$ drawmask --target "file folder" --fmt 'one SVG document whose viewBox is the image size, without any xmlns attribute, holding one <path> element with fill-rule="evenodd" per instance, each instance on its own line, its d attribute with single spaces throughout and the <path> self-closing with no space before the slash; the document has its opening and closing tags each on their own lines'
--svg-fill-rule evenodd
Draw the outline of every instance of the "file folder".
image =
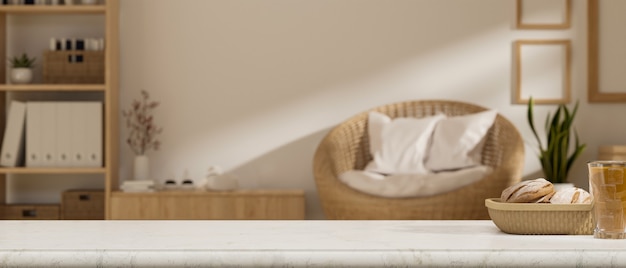
<svg viewBox="0 0 626 268">
<path fill-rule="evenodd" d="M 38 167 L 42 166 L 42 151 L 41 144 L 42 140 L 41 129 L 41 118 L 42 114 L 40 102 L 26 102 L 26 140 L 25 144 L 26 150 L 26 167 Z"/>
<path fill-rule="evenodd" d="M 10 104 L 6 127 L 5 129 L 2 146 L 0 165 L 8 167 L 14 167 L 22 163 L 24 150 L 24 132 L 25 124 L 26 106 L 24 102 L 12 100 Z"/>
</svg>

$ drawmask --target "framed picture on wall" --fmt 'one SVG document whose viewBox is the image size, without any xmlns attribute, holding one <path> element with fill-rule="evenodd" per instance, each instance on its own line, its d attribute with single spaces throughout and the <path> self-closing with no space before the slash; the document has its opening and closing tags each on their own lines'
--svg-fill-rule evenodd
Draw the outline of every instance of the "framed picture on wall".
<svg viewBox="0 0 626 268">
<path fill-rule="evenodd" d="M 517 28 L 522 29 L 565 29 L 570 27 L 571 23 L 571 0 L 516 0 L 516 6 Z"/>
<path fill-rule="evenodd" d="M 588 102 L 626 102 L 626 36 L 624 33 L 624 25 L 626 25 L 626 17 L 623 15 L 626 10 L 626 1 L 588 0 Z"/>
<path fill-rule="evenodd" d="M 552 104 L 569 103 L 571 92 L 570 86 L 571 58 L 571 40 L 519 40 L 514 43 L 515 81 L 514 103 L 526 105 L 531 96 L 537 104 Z"/>
</svg>

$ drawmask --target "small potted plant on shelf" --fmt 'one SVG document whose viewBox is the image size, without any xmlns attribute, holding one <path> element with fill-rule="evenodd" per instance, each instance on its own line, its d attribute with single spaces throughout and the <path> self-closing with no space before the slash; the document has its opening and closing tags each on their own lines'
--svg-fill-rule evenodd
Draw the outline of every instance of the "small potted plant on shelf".
<svg viewBox="0 0 626 268">
<path fill-rule="evenodd" d="M 568 174 L 574 162 L 586 148 L 586 144 L 581 144 L 577 133 L 573 126 L 573 122 L 578 109 L 578 101 L 571 112 L 563 103 L 559 105 L 553 116 L 548 113 L 545 123 L 546 145 L 544 146 L 538 134 L 534 125 L 533 111 L 534 103 L 532 96 L 528 103 L 528 121 L 531 129 L 538 143 L 539 154 L 538 156 L 546 179 L 554 184 L 564 184 L 568 182 Z M 574 143 L 572 148 L 570 148 L 572 134 L 574 137 Z"/>
<path fill-rule="evenodd" d="M 12 69 L 10 71 L 10 82 L 17 84 L 24 84 L 32 82 L 33 74 L 32 69 L 34 65 L 36 58 L 29 57 L 27 53 L 24 53 L 20 56 L 15 56 L 9 60 Z"/>
<path fill-rule="evenodd" d="M 122 111 L 123 115 L 126 119 L 126 125 L 129 129 L 128 137 L 126 142 L 135 154 L 133 175 L 135 180 L 145 180 L 149 179 L 149 162 L 146 153 L 149 149 L 158 150 L 160 146 L 160 142 L 155 137 L 162 132 L 162 128 L 157 126 L 154 122 L 152 112 L 160 103 L 150 100 L 148 92 L 142 89 L 141 94 L 141 100 L 134 100 L 130 109 Z"/>
</svg>

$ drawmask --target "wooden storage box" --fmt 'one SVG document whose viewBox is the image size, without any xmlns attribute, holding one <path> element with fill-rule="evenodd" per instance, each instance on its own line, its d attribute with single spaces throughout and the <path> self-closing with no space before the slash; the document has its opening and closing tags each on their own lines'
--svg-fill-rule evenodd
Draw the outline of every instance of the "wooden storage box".
<svg viewBox="0 0 626 268">
<path fill-rule="evenodd" d="M 103 220 L 105 217 L 104 208 L 105 210 L 104 195 L 104 190 L 88 190 L 78 189 L 76 190 L 70 190 L 63 192 L 62 197 L 61 211 L 62 215 L 62 219 L 69 220 Z"/>
<path fill-rule="evenodd" d="M 626 161 L 626 145 L 608 145 L 599 147 L 598 160 L 617 160 Z"/>
<path fill-rule="evenodd" d="M 2 209 L 2 219 L 7 220 L 58 220 L 60 217 L 60 210 L 59 205 L 39 204 L 21 204 L 17 205 L 4 205 Z"/>
<path fill-rule="evenodd" d="M 55 84 L 100 84 L 104 83 L 104 51 L 47 51 L 44 53 L 43 74 L 44 83 Z"/>
</svg>

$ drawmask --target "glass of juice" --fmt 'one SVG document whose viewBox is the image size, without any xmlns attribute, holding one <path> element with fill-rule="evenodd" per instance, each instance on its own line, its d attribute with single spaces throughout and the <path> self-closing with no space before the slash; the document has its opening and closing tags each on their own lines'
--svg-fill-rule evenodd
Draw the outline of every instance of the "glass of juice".
<svg viewBox="0 0 626 268">
<path fill-rule="evenodd" d="M 593 198 L 593 212 L 595 228 L 594 231 L 594 238 L 609 239 L 626 239 L 625 215 L 626 201 L 626 181 L 624 180 L 626 167 L 626 161 L 592 161 L 588 163 L 590 193 Z"/>
</svg>

